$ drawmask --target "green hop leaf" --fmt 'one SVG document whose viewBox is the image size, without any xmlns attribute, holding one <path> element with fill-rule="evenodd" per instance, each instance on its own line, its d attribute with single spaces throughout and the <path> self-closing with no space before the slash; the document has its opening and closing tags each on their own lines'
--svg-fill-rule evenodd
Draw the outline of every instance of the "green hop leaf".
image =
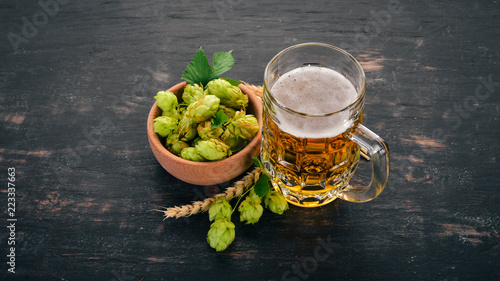
<svg viewBox="0 0 500 281">
<path fill-rule="evenodd" d="M 258 222 L 263 212 L 263 208 L 261 204 L 261 200 L 259 196 L 252 191 L 240 205 L 238 209 L 240 213 L 240 222 L 246 221 L 246 224 L 254 224 Z"/>
<path fill-rule="evenodd" d="M 222 197 L 218 197 L 216 201 L 212 203 L 212 204 L 209 209 L 209 220 L 212 221 L 220 219 L 225 219 L 223 218 L 229 219 L 231 218 L 232 210 L 232 208 L 228 201 L 227 201 L 225 197 L 221 196 Z"/>
<path fill-rule="evenodd" d="M 155 117 L 153 126 L 155 133 L 163 137 L 167 137 L 168 136 L 177 129 L 177 119 L 165 116 L 160 116 L 156 118 Z"/>
<path fill-rule="evenodd" d="M 211 139 L 209 140 L 205 140 L 198 142 L 195 146 L 201 156 L 211 161 L 215 161 L 223 159 L 231 155 L 231 150 L 226 144 L 221 141 L 217 139 Z"/>
<path fill-rule="evenodd" d="M 225 111 L 221 109 L 219 109 L 216 114 L 212 120 L 211 124 L 211 128 L 214 129 L 221 126 L 223 124 L 229 119 L 224 112 Z M 218 107 L 220 108 L 220 106 Z"/>
<path fill-rule="evenodd" d="M 213 67 L 209 65 L 208 59 L 201 46 L 189 64 L 184 72 L 181 78 L 187 81 L 187 83 L 194 85 L 195 84 L 201 84 L 202 86 L 206 86 L 208 82 L 219 77 L 223 73 L 231 69 L 234 64 L 234 59 L 231 54 L 232 51 L 215 53 L 213 56 Z"/>
<path fill-rule="evenodd" d="M 212 223 L 208 232 L 207 237 L 207 241 L 211 247 L 215 249 L 217 252 L 225 250 L 234 240 L 235 236 L 235 226 L 229 219 L 225 218 L 223 219 L 219 219 Z"/>
<path fill-rule="evenodd" d="M 226 72 L 232 68 L 234 64 L 234 59 L 231 53 L 232 53 L 232 49 L 231 51 L 215 53 L 213 56 L 213 65 L 212 74 L 210 78 L 210 80 L 216 79 L 222 74 Z"/>
<path fill-rule="evenodd" d="M 262 168 L 262 165 L 260 159 L 256 157 L 252 157 L 254 165 L 257 167 Z"/>
<path fill-rule="evenodd" d="M 228 78 L 220 78 L 230 83 L 231 85 L 236 86 L 237 86 L 242 83 L 242 82 Z"/>
<path fill-rule="evenodd" d="M 270 177 L 266 174 L 264 173 L 263 172 L 257 181 L 254 186 L 254 190 L 256 194 L 260 197 L 262 197 L 266 195 L 269 191 L 269 183 Z"/>
<path fill-rule="evenodd" d="M 209 82 L 212 75 L 212 68 L 209 63 L 208 59 L 203 50 L 201 46 L 193 57 L 191 61 L 183 73 L 181 78 L 185 80 L 190 84 L 200 84 L 205 85 Z"/>
<path fill-rule="evenodd" d="M 282 194 L 276 191 L 271 191 L 265 195 L 264 200 L 265 206 L 274 213 L 281 215 L 283 214 L 283 212 L 289 208 L 288 203 Z"/>
</svg>

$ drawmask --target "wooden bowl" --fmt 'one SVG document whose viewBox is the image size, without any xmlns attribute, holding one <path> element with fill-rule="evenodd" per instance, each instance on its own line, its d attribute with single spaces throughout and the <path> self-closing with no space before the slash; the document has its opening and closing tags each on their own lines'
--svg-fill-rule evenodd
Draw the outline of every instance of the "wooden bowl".
<svg viewBox="0 0 500 281">
<path fill-rule="evenodd" d="M 249 103 L 247 109 L 247 113 L 252 114 L 257 118 L 260 130 L 247 146 L 238 152 L 223 160 L 212 162 L 198 162 L 186 160 L 173 154 L 162 145 L 158 136 L 153 130 L 154 119 L 160 115 L 161 111 L 155 102 L 150 111 L 147 122 L 147 134 L 151 148 L 157 160 L 165 170 L 175 177 L 187 183 L 198 185 L 213 185 L 223 183 L 232 180 L 247 170 L 253 163 L 252 157 L 256 157 L 259 155 L 262 135 L 262 102 L 253 92 L 242 84 L 238 85 L 243 93 L 247 94 L 249 98 Z M 187 83 L 184 81 L 167 90 L 175 93 L 179 100 L 181 100 L 183 90 Z"/>
</svg>

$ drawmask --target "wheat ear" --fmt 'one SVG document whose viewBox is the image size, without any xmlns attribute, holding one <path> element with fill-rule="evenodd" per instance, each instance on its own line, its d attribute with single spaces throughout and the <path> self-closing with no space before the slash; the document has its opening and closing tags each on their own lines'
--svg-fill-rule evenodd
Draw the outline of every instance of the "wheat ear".
<svg viewBox="0 0 500 281">
<path fill-rule="evenodd" d="M 164 212 L 164 220 L 168 218 L 177 218 L 189 216 L 202 212 L 207 212 L 213 202 L 219 197 L 223 196 L 229 201 L 233 198 L 242 194 L 251 187 L 252 187 L 259 178 L 261 173 L 261 169 L 257 167 L 250 172 L 244 177 L 240 180 L 236 182 L 233 186 L 229 187 L 222 193 L 216 194 L 215 196 L 206 199 L 202 201 L 195 201 L 190 204 L 181 206 L 169 207 L 162 207 L 164 210 L 155 209 L 155 211 Z"/>
<path fill-rule="evenodd" d="M 261 99 L 263 98 L 263 87 L 261 86 L 257 86 L 250 84 L 246 82 L 243 82 L 243 83 L 248 89 L 252 90 L 255 94 L 256 95 Z"/>
</svg>

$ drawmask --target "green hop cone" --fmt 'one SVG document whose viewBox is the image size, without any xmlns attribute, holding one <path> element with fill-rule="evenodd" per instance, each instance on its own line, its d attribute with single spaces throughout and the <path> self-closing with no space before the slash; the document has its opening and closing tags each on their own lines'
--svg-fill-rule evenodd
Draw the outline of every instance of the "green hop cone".
<svg viewBox="0 0 500 281">
<path fill-rule="evenodd" d="M 221 127 L 212 128 L 211 123 L 212 125 L 212 120 L 207 120 L 198 125 L 197 130 L 199 136 L 204 140 L 208 140 L 214 138 L 219 138 L 225 130 Z"/>
<path fill-rule="evenodd" d="M 197 125 L 194 121 L 190 116 L 186 109 L 186 111 L 183 116 L 179 122 L 178 127 L 179 136 L 181 140 L 189 141 L 196 137 L 197 133 Z"/>
<path fill-rule="evenodd" d="M 215 161 L 223 159 L 231 155 L 230 147 L 221 141 L 217 139 L 211 139 L 209 140 L 203 140 L 197 143 L 195 147 L 198 151 L 201 156 L 211 161 Z"/>
<path fill-rule="evenodd" d="M 158 94 L 154 97 L 157 101 L 157 106 L 164 112 L 170 112 L 174 110 L 175 110 L 178 105 L 178 101 L 176 96 L 174 93 L 167 91 L 161 91 L 157 93 Z"/>
<path fill-rule="evenodd" d="M 170 117 L 174 119 L 178 120 L 180 116 L 180 114 L 179 114 L 177 109 L 174 109 L 170 111 L 162 111 L 162 116 Z"/>
<path fill-rule="evenodd" d="M 163 137 L 167 137 L 168 136 L 177 129 L 177 119 L 165 116 L 160 116 L 154 119 L 154 125 L 153 125 L 155 133 Z"/>
<path fill-rule="evenodd" d="M 191 129 L 185 134 L 184 135 L 182 140 L 186 141 L 193 140 L 197 135 L 197 131 L 196 124 L 197 126 L 196 122 Z"/>
<path fill-rule="evenodd" d="M 207 241 L 210 245 L 213 249 L 214 248 L 217 252 L 225 250 L 234 240 L 235 236 L 235 226 L 229 219 L 225 218 L 223 219 L 219 219 L 212 223 L 208 232 L 207 237 Z"/>
<path fill-rule="evenodd" d="M 231 129 L 230 128 L 226 128 L 224 132 L 220 137 L 220 138 L 225 144 L 229 146 L 231 151 L 233 152 L 238 151 L 243 147 L 245 143 L 243 139 L 235 135 Z"/>
<path fill-rule="evenodd" d="M 240 213 L 240 222 L 246 221 L 246 224 L 254 224 L 258 222 L 263 212 L 263 208 L 261 204 L 261 200 L 259 196 L 252 191 L 240 205 L 238 209 Z"/>
<path fill-rule="evenodd" d="M 282 194 L 276 191 L 269 191 L 264 197 L 264 202 L 266 207 L 274 213 L 281 215 L 282 215 L 284 211 L 288 209 L 288 203 Z"/>
<path fill-rule="evenodd" d="M 230 119 L 234 117 L 236 113 L 236 110 L 232 108 L 222 104 L 219 105 L 219 110 L 222 110 L 226 116 Z"/>
<path fill-rule="evenodd" d="M 182 149 L 190 147 L 189 146 L 186 142 L 179 140 L 179 134 L 175 133 L 173 133 L 169 135 L 166 141 L 166 146 L 169 151 L 176 155 L 179 155 L 182 150 Z"/>
<path fill-rule="evenodd" d="M 224 132 L 220 137 L 221 140 L 229 146 L 230 146 L 232 152 L 240 150 L 244 146 L 246 142 L 254 137 L 258 131 L 259 127 L 257 119 L 251 114 L 245 116 L 245 112 L 242 110 L 236 112 L 234 117 L 229 123 L 226 128 Z"/>
<path fill-rule="evenodd" d="M 212 203 L 212 204 L 209 209 L 209 220 L 212 221 L 225 218 L 230 219 L 232 212 L 232 208 L 231 206 L 225 197 L 221 196 L 222 197 L 218 197 L 216 201 Z"/>
<path fill-rule="evenodd" d="M 207 160 L 199 154 L 198 150 L 194 147 L 188 147 L 183 149 L 182 150 L 179 155 L 181 158 L 192 161 L 199 162 L 204 162 Z"/>
<path fill-rule="evenodd" d="M 188 84 L 184 89 L 184 91 L 182 97 L 183 101 L 188 105 L 189 105 L 196 102 L 202 98 L 204 94 L 203 88 L 199 86 L 201 85 L 195 84 Z"/>
<path fill-rule="evenodd" d="M 200 138 L 199 136 L 195 138 L 191 141 L 191 145 L 189 146 L 195 147 L 199 142 L 203 140 L 202 138 L 201 140 L 201 136 Z"/>
<path fill-rule="evenodd" d="M 187 107 L 187 114 L 193 119 L 195 123 L 200 123 L 204 121 L 209 119 L 215 115 L 218 109 L 220 103 L 220 99 L 215 96 L 211 95 L 206 95 L 196 102 Z"/>
<path fill-rule="evenodd" d="M 258 121 L 254 116 L 250 114 L 246 115 L 244 111 L 238 111 L 232 120 L 228 128 L 232 127 L 231 128 L 235 135 L 245 140 L 250 140 L 255 136 L 259 129 Z"/>
<path fill-rule="evenodd" d="M 178 109 L 178 111 L 179 119 L 183 119 L 182 118 L 185 114 L 187 109 L 188 108 L 182 105 L 180 105 Z"/>
<path fill-rule="evenodd" d="M 217 97 L 213 96 L 203 96 L 201 99 L 194 103 L 190 104 L 187 108 L 183 113 L 181 120 L 179 122 L 179 133 L 181 140 L 189 141 L 196 137 L 197 133 L 197 128 L 198 124 L 213 117 L 217 112 L 220 101 Z"/>
<path fill-rule="evenodd" d="M 245 108 L 248 104 L 248 96 L 244 94 L 238 86 L 232 86 L 229 82 L 222 79 L 217 79 L 210 81 L 207 85 L 208 94 L 216 96 L 220 99 L 221 103 L 222 104 L 236 109 L 240 109 Z"/>
</svg>

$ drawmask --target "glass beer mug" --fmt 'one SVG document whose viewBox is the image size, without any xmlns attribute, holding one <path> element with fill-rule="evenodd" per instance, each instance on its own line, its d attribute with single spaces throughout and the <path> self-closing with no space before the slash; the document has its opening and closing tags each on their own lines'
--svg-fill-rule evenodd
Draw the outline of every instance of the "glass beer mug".
<svg viewBox="0 0 500 281">
<path fill-rule="evenodd" d="M 327 204 L 338 198 L 353 202 L 366 202 L 375 198 L 382 192 L 387 183 L 389 172 L 389 154 L 387 146 L 380 137 L 362 125 L 366 81 L 363 69 L 355 58 L 341 48 L 319 43 L 305 43 L 292 46 L 278 53 L 267 65 L 264 76 L 263 113 L 264 120 L 261 159 L 266 173 L 270 176 L 274 188 L 282 193 L 289 203 L 305 207 L 315 207 Z M 357 167 L 360 156 L 360 147 L 364 150 L 372 163 L 372 179 L 368 186 L 351 186 L 349 182 Z"/>
</svg>

